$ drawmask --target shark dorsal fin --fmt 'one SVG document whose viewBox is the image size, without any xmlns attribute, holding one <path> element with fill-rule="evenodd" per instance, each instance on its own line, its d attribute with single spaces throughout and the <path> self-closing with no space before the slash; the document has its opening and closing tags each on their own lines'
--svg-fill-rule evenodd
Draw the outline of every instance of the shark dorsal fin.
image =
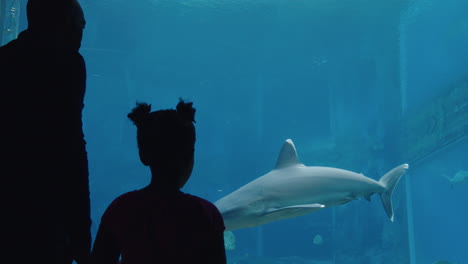
<svg viewBox="0 0 468 264">
<path fill-rule="evenodd" d="M 283 145 L 280 152 L 275 168 L 275 169 L 279 169 L 291 166 L 298 165 L 302 165 L 302 164 L 299 160 L 297 154 L 296 149 L 292 140 L 291 139 L 287 139 Z"/>
</svg>

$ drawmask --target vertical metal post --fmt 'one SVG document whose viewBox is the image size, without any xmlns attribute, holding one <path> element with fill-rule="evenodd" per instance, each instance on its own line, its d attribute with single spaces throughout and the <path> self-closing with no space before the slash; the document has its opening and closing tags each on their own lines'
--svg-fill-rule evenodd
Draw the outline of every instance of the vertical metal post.
<svg viewBox="0 0 468 264">
<path fill-rule="evenodd" d="M 400 21 L 399 29 L 399 33 L 400 39 L 399 38 L 400 62 L 400 84 L 401 106 L 401 114 L 405 116 L 407 109 L 407 64 L 406 41 L 406 26 L 404 22 L 405 21 Z"/>
<path fill-rule="evenodd" d="M 415 244 L 414 229 L 414 225 L 413 210 L 412 203 L 411 188 L 410 175 L 408 174 L 405 178 L 405 183 L 406 201 L 407 217 L 408 233 L 408 237 L 410 264 L 416 264 Z"/>
<path fill-rule="evenodd" d="M 128 108 L 126 109 L 132 109 L 135 105 L 136 101 L 135 97 L 135 93 L 133 84 L 131 81 L 130 73 L 130 69 L 128 66 L 123 69 L 124 75 L 124 82 L 127 92 L 127 96 Z M 123 120 L 120 127 L 120 143 L 123 144 L 125 135 L 124 130 L 125 128 L 127 123 L 127 119 L 123 119 Z"/>
<path fill-rule="evenodd" d="M 332 227 L 331 236 L 333 240 L 333 241 L 337 241 L 336 232 L 335 233 L 336 221 L 336 217 L 337 219 L 336 212 L 336 207 L 332 207 L 332 224 L 331 229 Z M 333 258 L 333 260 L 332 264 L 335 264 L 336 262 L 336 250 L 332 250 Z"/>
<path fill-rule="evenodd" d="M 335 125 L 335 106 L 334 88 L 336 88 L 332 85 L 328 84 L 328 96 L 329 116 L 329 128 L 330 134 L 332 139 L 335 139 L 336 134 Z"/>
<path fill-rule="evenodd" d="M 255 103 L 256 105 L 255 114 L 257 117 L 257 127 L 256 131 L 257 137 L 257 145 L 261 145 L 263 141 L 263 114 L 264 108 L 264 84 L 263 75 L 259 72 L 256 79 L 256 92 L 255 99 L 256 99 Z M 257 229 L 257 254 L 259 257 L 263 256 L 264 252 L 263 228 L 260 225 Z"/>
<path fill-rule="evenodd" d="M 406 41 L 407 43 L 406 34 L 406 16 L 402 15 L 400 19 L 399 29 L 399 33 L 400 39 L 399 38 L 400 60 L 400 83 L 401 105 L 401 114 L 405 116 L 407 109 L 407 64 Z M 414 222 L 412 202 L 411 185 L 409 174 L 404 177 L 405 181 L 406 202 L 407 216 L 408 234 L 409 254 L 409 264 L 416 264 L 415 244 L 414 229 Z"/>
<path fill-rule="evenodd" d="M 257 77 L 256 84 L 256 103 L 255 101 L 256 107 L 257 125 L 256 133 L 257 135 L 257 144 L 261 144 L 263 140 L 263 117 L 264 99 L 263 101 L 264 95 L 264 82 L 263 77 L 261 73 L 259 73 Z"/>
<path fill-rule="evenodd" d="M 263 238 L 263 226 L 258 226 L 257 229 L 257 256 L 261 257 L 262 256 L 264 255 Z"/>
</svg>

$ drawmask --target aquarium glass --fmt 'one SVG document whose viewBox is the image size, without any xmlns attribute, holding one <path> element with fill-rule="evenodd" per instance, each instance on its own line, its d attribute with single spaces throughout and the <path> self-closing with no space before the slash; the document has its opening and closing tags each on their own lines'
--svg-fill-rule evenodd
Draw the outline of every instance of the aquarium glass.
<svg viewBox="0 0 468 264">
<path fill-rule="evenodd" d="M 377 194 L 372 195 L 369 203 L 343 180 L 313 189 L 343 188 L 351 193 L 347 202 L 311 213 L 254 227 L 239 229 L 226 234 L 227 263 L 402 264 L 468 264 L 468 163 L 468 0 L 106 0 L 80 0 L 87 20 L 81 52 L 87 64 L 87 88 L 83 120 L 89 160 L 92 222 L 92 233 L 94 237 L 102 215 L 111 201 L 121 194 L 145 187 L 150 181 L 150 170 L 140 163 L 136 142 L 136 128 L 126 116 L 137 102 L 149 102 L 154 109 L 174 108 L 180 97 L 195 102 L 197 136 L 194 172 L 184 191 L 214 202 L 274 169 L 283 143 L 289 138 L 294 142 L 300 162 L 306 165 L 338 168 L 362 174 L 376 181 L 394 167 L 408 162 L 409 169 L 396 186 L 393 195 L 394 222 L 390 221 Z M 27 28 L 25 1 L 0 0 L 0 23 L 3 44 L 15 33 Z M 307 190 L 281 190 L 295 193 Z"/>
</svg>

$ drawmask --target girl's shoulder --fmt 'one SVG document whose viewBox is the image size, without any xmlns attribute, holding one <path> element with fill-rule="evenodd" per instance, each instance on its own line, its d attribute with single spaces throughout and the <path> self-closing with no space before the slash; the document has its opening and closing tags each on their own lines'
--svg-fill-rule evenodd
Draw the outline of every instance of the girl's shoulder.
<svg viewBox="0 0 468 264">
<path fill-rule="evenodd" d="M 136 191 L 131 191 L 123 194 L 114 199 L 108 207 L 106 211 L 107 214 L 110 214 L 114 212 L 125 210 L 125 208 L 127 208 L 131 207 L 135 204 L 137 204 L 142 200 L 142 196 L 139 190 L 134 190 Z"/>
</svg>

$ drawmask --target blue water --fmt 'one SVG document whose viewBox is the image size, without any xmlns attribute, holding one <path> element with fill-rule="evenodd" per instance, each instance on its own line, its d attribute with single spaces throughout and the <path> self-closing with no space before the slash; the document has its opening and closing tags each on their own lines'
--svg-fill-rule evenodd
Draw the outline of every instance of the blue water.
<svg viewBox="0 0 468 264">
<path fill-rule="evenodd" d="M 398 140 L 395 136 L 402 113 L 427 107 L 454 83 L 468 76 L 468 2 L 463 0 L 167 0 L 80 0 L 88 19 L 81 51 L 87 62 L 88 82 L 84 115 L 84 124 L 89 156 L 93 223 L 92 230 L 95 235 L 101 214 L 115 197 L 125 192 L 144 187 L 149 182 L 149 171 L 140 164 L 137 151 L 135 129 L 126 116 L 137 100 L 151 103 L 155 109 L 174 107 L 179 97 L 192 100 L 197 110 L 197 136 L 195 170 L 184 191 L 215 201 L 272 169 L 282 144 L 287 137 L 293 139 L 301 161 L 308 165 L 321 165 L 345 168 L 378 179 L 388 170 L 404 162 L 393 146 Z M 468 141 L 462 140 L 412 167 L 396 188 L 393 198 L 395 205 L 395 223 L 388 220 L 377 196 L 371 202 L 357 201 L 296 218 L 236 231 L 236 249 L 227 252 L 229 263 L 367 263 L 378 264 L 430 263 L 445 259 L 453 263 L 468 263 L 468 209 L 468 183 L 451 186 L 442 174 L 452 176 L 459 171 L 467 171 Z M 313 241 L 317 234 L 324 238 L 323 244 L 317 246 Z M 21 27 L 25 28 L 25 15 L 21 19 Z"/>
</svg>

